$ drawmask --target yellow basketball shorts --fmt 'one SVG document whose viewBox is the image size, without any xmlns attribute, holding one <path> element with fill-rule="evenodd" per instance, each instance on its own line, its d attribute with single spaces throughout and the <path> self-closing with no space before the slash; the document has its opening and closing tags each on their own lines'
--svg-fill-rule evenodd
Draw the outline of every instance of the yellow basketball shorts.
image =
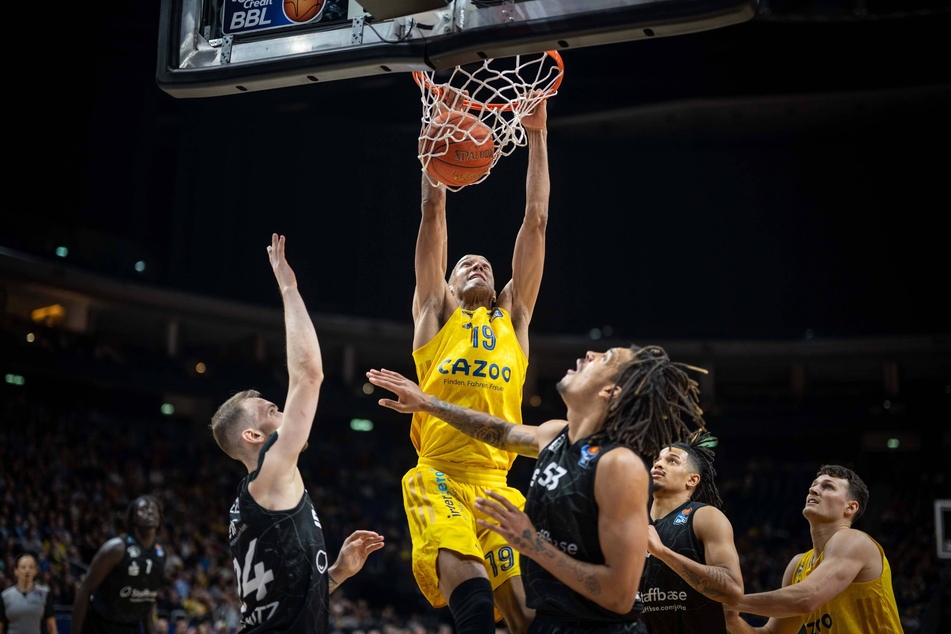
<svg viewBox="0 0 951 634">
<path fill-rule="evenodd" d="M 473 468 L 462 465 L 448 465 L 421 459 L 418 465 L 407 472 L 402 479 L 402 493 L 413 547 L 412 566 L 414 576 L 422 593 L 434 607 L 441 608 L 448 604 L 438 589 L 437 558 L 439 549 L 447 549 L 482 560 L 494 592 L 505 580 L 521 575 L 518 554 L 502 536 L 475 523 L 478 518 L 495 521 L 474 508 L 475 497 L 486 497 L 486 491 L 491 490 L 502 495 L 520 509 L 524 509 L 525 498 L 519 490 L 508 486 L 505 471 Z M 496 607 L 496 621 L 503 617 Z"/>
</svg>

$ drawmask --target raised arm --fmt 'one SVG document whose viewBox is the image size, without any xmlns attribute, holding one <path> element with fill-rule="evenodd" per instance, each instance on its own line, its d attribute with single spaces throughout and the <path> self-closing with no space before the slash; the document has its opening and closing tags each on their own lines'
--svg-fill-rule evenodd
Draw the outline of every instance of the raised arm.
<svg viewBox="0 0 951 634">
<path fill-rule="evenodd" d="M 125 546 L 121 538 L 115 537 L 105 542 L 96 553 L 85 576 L 76 591 L 72 612 L 71 628 L 78 633 L 82 631 L 89 605 L 89 598 L 99 587 L 106 577 L 122 559 L 125 553 Z"/>
<path fill-rule="evenodd" d="M 550 421 L 538 426 L 511 423 L 483 412 L 455 405 L 424 393 L 417 384 L 397 372 L 384 369 L 372 369 L 366 373 L 369 383 L 393 392 L 399 400 L 379 399 L 378 404 L 402 413 L 424 412 L 439 418 L 465 434 L 499 449 L 531 457 L 537 457 L 541 449 L 549 443 L 565 425 L 565 421 Z"/>
<path fill-rule="evenodd" d="M 478 523 L 500 534 L 522 555 L 532 559 L 574 591 L 607 609 L 623 615 L 633 608 L 644 566 L 647 550 L 648 501 L 649 475 L 641 460 L 631 450 L 617 449 L 606 454 L 599 460 L 595 481 L 595 496 L 599 506 L 598 529 L 599 539 L 604 557 L 604 565 L 584 562 L 570 556 L 539 535 L 527 515 L 504 498 L 492 492 L 487 493 L 492 499 L 476 498 L 476 508 L 495 519 L 498 524 L 479 519 Z"/>
<path fill-rule="evenodd" d="M 529 150 L 526 184 L 526 201 L 525 214 L 515 242 L 512 264 L 512 279 L 503 290 L 497 303 L 510 312 L 516 332 L 524 353 L 528 355 L 528 327 L 532 317 L 543 274 L 550 191 L 547 137 L 547 101 L 542 101 L 531 114 L 521 120 L 527 134 Z"/>
<path fill-rule="evenodd" d="M 648 549 L 651 555 L 664 563 L 681 577 L 693 588 L 712 600 L 724 603 L 732 603 L 740 600 L 743 595 L 744 587 L 738 554 L 736 550 L 732 525 L 727 517 L 720 510 L 713 506 L 705 506 L 697 511 L 693 524 L 694 530 L 704 549 L 705 561 L 701 563 L 674 551 L 663 545 L 653 526 L 648 527 Z"/>
<path fill-rule="evenodd" d="M 446 303 L 449 297 L 449 291 L 446 279 L 448 265 L 446 207 L 446 187 L 441 184 L 434 186 L 423 173 L 421 188 L 421 216 L 415 252 L 415 270 L 416 282 L 412 310 L 415 327 L 413 348 L 417 349 L 432 339 L 442 326 Z"/>
<path fill-rule="evenodd" d="M 269 451 L 258 476 L 248 487 L 258 503 L 269 508 L 288 508 L 298 502 L 304 491 L 303 481 L 297 467 L 298 456 L 307 444 L 316 411 L 323 374 L 321 352 L 314 326 L 299 291 L 295 273 L 286 260 L 285 251 L 285 237 L 273 234 L 268 256 L 283 299 L 289 385 L 282 418 L 278 430 L 278 440 Z"/>
</svg>

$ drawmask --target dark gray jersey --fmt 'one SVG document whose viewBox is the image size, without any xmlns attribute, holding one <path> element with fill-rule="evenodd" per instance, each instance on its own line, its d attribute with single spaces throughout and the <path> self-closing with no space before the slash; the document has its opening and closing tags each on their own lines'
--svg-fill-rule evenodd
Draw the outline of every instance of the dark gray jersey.
<svg viewBox="0 0 951 634">
<path fill-rule="evenodd" d="M 229 538 L 238 587 L 239 598 L 242 603 L 241 634 L 275 633 L 290 634 L 324 634 L 329 631 L 328 584 L 326 572 L 329 565 L 322 528 L 309 494 L 305 491 L 296 507 L 283 511 L 270 511 L 259 506 L 251 496 L 247 485 L 257 477 L 257 469 L 243 479 L 230 512 Z M 258 468 L 263 464 L 267 451 L 278 438 L 274 432 L 261 451 Z"/>
<path fill-rule="evenodd" d="M 642 578 L 641 593 L 645 603 L 643 618 L 651 634 L 727 634 L 722 604 L 707 598 L 688 584 L 685 580 L 657 558 L 648 556 Z M 661 542 L 668 548 L 694 561 L 705 563 L 705 553 L 703 545 L 693 531 L 693 521 L 697 511 L 707 505 L 699 502 L 689 501 L 653 523 Z"/>
<path fill-rule="evenodd" d="M 90 610 L 106 621 L 112 623 L 129 625 L 142 623 L 151 616 L 159 591 L 166 583 L 164 574 L 166 554 L 161 544 L 157 542 L 150 548 L 145 548 L 133 535 L 121 536 L 125 549 L 123 559 L 110 571 L 91 597 Z"/>
<path fill-rule="evenodd" d="M 585 438 L 569 445 L 567 425 L 558 436 L 540 452 L 529 487 L 525 509 L 539 535 L 575 559 L 594 564 L 605 564 L 598 534 L 599 511 L 594 492 L 595 474 L 600 457 L 622 445 L 590 446 Z M 571 589 L 529 558 L 520 558 L 528 606 L 560 620 L 594 625 L 637 621 L 642 605 L 639 598 L 628 614 L 618 614 L 602 607 Z"/>
</svg>

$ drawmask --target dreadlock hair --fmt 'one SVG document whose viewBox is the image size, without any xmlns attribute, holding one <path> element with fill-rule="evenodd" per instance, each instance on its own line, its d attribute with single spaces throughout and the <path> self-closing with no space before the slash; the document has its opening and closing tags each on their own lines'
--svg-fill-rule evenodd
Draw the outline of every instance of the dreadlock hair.
<svg viewBox="0 0 951 634">
<path fill-rule="evenodd" d="M 687 454 L 690 467 L 700 476 L 700 481 L 692 494 L 691 499 L 722 509 L 722 500 L 715 483 L 716 472 L 714 466 L 715 453 L 713 449 L 718 443 L 718 439 L 705 430 L 697 430 L 687 440 L 673 443 L 671 447 L 682 449 Z"/>
<path fill-rule="evenodd" d="M 840 465 L 833 465 L 827 464 L 821 466 L 817 473 L 817 476 L 827 475 L 836 478 L 845 480 L 848 483 L 847 500 L 854 500 L 858 502 L 859 507 L 852 519 L 852 525 L 856 522 L 864 512 L 869 500 L 869 491 L 867 486 L 857 473 L 850 469 Z"/>
<path fill-rule="evenodd" d="M 620 394 L 609 402 L 607 416 L 601 429 L 592 435 L 590 443 L 616 442 L 630 447 L 642 457 L 649 460 L 658 455 L 661 449 L 685 438 L 692 431 L 683 418 L 688 417 L 702 430 L 706 429 L 699 403 L 698 383 L 687 375 L 687 369 L 707 373 L 702 369 L 671 361 L 664 349 L 658 346 L 630 346 L 634 358 L 620 369 L 615 387 L 620 387 Z"/>
</svg>

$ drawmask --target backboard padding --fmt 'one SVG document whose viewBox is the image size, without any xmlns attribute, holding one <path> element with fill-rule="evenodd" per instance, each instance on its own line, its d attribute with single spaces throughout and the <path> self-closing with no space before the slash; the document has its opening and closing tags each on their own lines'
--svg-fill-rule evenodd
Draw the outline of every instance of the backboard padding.
<svg viewBox="0 0 951 634">
<path fill-rule="evenodd" d="M 653 37 L 666 37 L 722 27 L 752 19 L 759 0 L 448 0 L 444 7 L 387 19 L 376 19 L 354 0 L 335 0 L 348 3 L 345 18 L 339 10 L 330 18 L 291 27 L 225 34 L 221 24 L 223 0 L 162 0 L 156 80 L 161 89 L 176 98 L 209 97 L 391 73 L 440 70 L 483 59 L 593 46 Z M 393 0 L 393 5 L 406 7 L 433 6 L 447 0 L 408 1 L 405 5 Z M 263 0 L 268 10 L 277 11 L 280 0 Z"/>
</svg>

